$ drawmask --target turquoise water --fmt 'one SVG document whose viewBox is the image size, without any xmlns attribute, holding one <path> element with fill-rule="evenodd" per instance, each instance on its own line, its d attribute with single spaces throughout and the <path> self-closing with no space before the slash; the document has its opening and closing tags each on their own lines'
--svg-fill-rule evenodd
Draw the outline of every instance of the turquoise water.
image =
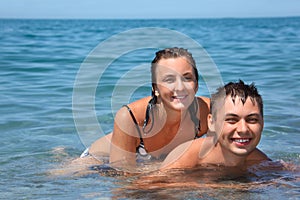
<svg viewBox="0 0 300 200">
<path fill-rule="evenodd" d="M 296 199 L 300 197 L 299 172 L 289 171 L 268 171 L 246 181 L 244 179 L 214 180 L 217 186 L 192 184 L 186 187 L 186 183 L 202 183 L 206 177 L 190 172 L 166 176 L 150 176 L 152 181 L 147 181 L 149 177 L 142 177 L 148 185 L 136 190 L 132 189 L 141 176 L 104 175 L 96 171 L 87 175 L 72 175 L 55 176 L 50 173 L 54 169 L 60 169 L 67 162 L 78 157 L 85 147 L 98 137 L 112 130 L 114 110 L 111 103 L 116 85 L 121 77 L 135 67 L 143 64 L 148 67 L 156 49 L 150 48 L 135 49 L 138 42 L 132 36 L 107 50 L 103 59 L 115 58 L 102 75 L 95 92 L 95 114 L 102 130 L 101 134 L 90 119 L 89 113 L 85 116 L 88 127 L 84 127 L 84 134 L 77 132 L 82 129 L 74 123 L 74 86 L 80 68 L 92 51 L 100 44 L 116 34 L 136 28 L 155 27 L 165 28 L 183 33 L 203 46 L 216 65 L 224 82 L 241 79 L 248 83 L 255 82 L 264 99 L 265 113 L 265 127 L 259 148 L 275 161 L 282 160 L 296 165 L 300 165 L 300 18 L 294 18 L 216 19 L 174 20 L 0 20 L 0 90 L 0 128 L 1 132 L 0 149 L 0 183 L 1 199 L 60 199 L 135 198 L 153 198 L 226 199 L 230 198 L 255 199 Z M 136 89 L 130 99 L 131 100 L 150 94 L 150 86 L 146 79 L 150 72 L 136 70 L 135 75 L 143 80 L 145 84 Z M 209 96 L 205 78 L 200 81 L 199 95 Z M 123 42 L 134 51 L 124 53 L 116 58 L 114 53 L 121 49 Z M 238 185 L 237 189 L 223 188 L 226 184 Z M 174 185 L 166 184 L 167 179 Z M 156 187 L 153 183 L 163 183 Z M 125 88 L 131 85 L 120 85 Z"/>
</svg>

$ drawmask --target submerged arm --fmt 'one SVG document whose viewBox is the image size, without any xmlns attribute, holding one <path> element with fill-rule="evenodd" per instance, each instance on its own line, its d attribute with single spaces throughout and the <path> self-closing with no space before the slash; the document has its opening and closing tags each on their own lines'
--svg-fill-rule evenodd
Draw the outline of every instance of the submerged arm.
<svg viewBox="0 0 300 200">
<path fill-rule="evenodd" d="M 196 166 L 198 162 L 198 152 L 196 147 L 198 146 L 196 141 L 195 140 L 191 140 L 180 145 L 173 150 L 171 152 L 166 158 L 163 162 L 160 168 L 161 170 L 165 170 L 175 168 L 190 168 Z"/>
</svg>

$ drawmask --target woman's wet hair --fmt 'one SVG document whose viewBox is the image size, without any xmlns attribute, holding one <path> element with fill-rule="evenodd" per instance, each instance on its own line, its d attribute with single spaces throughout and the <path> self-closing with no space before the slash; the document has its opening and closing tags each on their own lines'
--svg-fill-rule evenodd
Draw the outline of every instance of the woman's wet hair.
<svg viewBox="0 0 300 200">
<path fill-rule="evenodd" d="M 216 93 L 215 93 L 211 95 L 210 110 L 211 113 L 215 118 L 217 109 L 216 102 L 218 102 L 220 98 L 224 99 L 228 96 L 230 96 L 233 102 L 234 104 L 237 96 L 239 98 L 243 104 L 244 104 L 249 97 L 253 104 L 257 103 L 259 107 L 261 114 L 263 118 L 263 101 L 261 95 L 259 94 L 257 89 L 254 83 L 249 84 L 251 85 L 246 84 L 241 80 L 237 81 L 239 82 L 230 82 L 228 83 L 224 86 L 218 88 Z"/>
<path fill-rule="evenodd" d="M 161 50 L 157 51 L 155 57 L 151 63 L 151 70 L 152 90 L 151 95 L 152 97 L 148 104 L 145 118 L 143 128 L 144 133 L 150 132 L 153 126 L 154 122 L 152 122 L 152 124 L 150 128 L 146 131 L 145 132 L 145 128 L 149 121 L 150 113 L 153 117 L 152 107 L 157 103 L 157 96 L 155 95 L 156 83 L 157 82 L 156 77 L 156 68 L 160 65 L 156 64 L 161 60 L 163 59 L 178 58 L 183 58 L 193 67 L 194 73 L 196 79 L 196 83 L 198 86 L 199 74 L 196 65 L 195 61 L 192 55 L 188 50 L 183 48 L 174 47 L 172 48 L 168 48 Z M 195 123 L 197 134 L 200 129 L 200 122 L 197 116 L 198 107 L 198 103 L 196 98 L 195 97 L 193 103 L 189 106 L 189 110 L 191 117 L 192 121 Z"/>
</svg>

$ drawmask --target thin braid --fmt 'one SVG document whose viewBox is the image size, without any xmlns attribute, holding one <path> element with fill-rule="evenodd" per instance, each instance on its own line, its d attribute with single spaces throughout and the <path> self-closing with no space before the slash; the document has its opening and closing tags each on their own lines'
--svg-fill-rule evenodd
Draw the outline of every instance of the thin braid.
<svg viewBox="0 0 300 200">
<path fill-rule="evenodd" d="M 157 99 L 158 98 L 154 98 L 157 96 L 154 95 L 148 103 L 145 116 L 143 127 L 143 131 L 145 135 L 146 134 L 149 133 L 152 129 L 154 125 L 154 119 L 153 109 L 151 109 L 155 106 Z M 147 132 L 145 129 L 150 119 L 150 113 L 152 117 L 152 119 L 153 121 L 152 121 L 150 129 Z"/>
<path fill-rule="evenodd" d="M 193 102 L 189 107 L 188 109 L 190 114 L 191 119 L 193 122 L 195 126 L 195 136 L 196 138 L 198 133 L 201 129 L 200 122 L 200 120 L 197 116 L 198 108 L 199 107 L 198 102 L 196 97 L 195 97 Z"/>
</svg>

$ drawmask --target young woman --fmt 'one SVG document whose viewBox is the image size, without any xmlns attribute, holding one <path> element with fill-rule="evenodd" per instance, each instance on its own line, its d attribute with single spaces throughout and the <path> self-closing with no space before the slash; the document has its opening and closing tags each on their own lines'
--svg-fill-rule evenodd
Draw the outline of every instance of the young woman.
<svg viewBox="0 0 300 200">
<path fill-rule="evenodd" d="M 152 160 L 163 159 L 173 149 L 177 146 L 185 142 L 201 136 L 207 132 L 207 116 L 209 113 L 209 98 L 203 97 L 195 97 L 198 87 L 198 73 L 195 62 L 191 54 L 186 49 L 174 47 L 161 50 L 157 52 L 151 66 L 152 84 L 152 96 L 143 98 L 127 105 L 121 108 L 117 113 L 115 117 L 113 133 L 95 142 L 91 147 L 89 151 L 90 154 L 97 154 L 97 152 L 104 152 L 110 150 L 110 164 L 116 168 L 127 168 L 136 165 L 136 161 L 141 159 L 146 160 Z M 109 147 L 104 140 L 112 142 Z"/>
</svg>

